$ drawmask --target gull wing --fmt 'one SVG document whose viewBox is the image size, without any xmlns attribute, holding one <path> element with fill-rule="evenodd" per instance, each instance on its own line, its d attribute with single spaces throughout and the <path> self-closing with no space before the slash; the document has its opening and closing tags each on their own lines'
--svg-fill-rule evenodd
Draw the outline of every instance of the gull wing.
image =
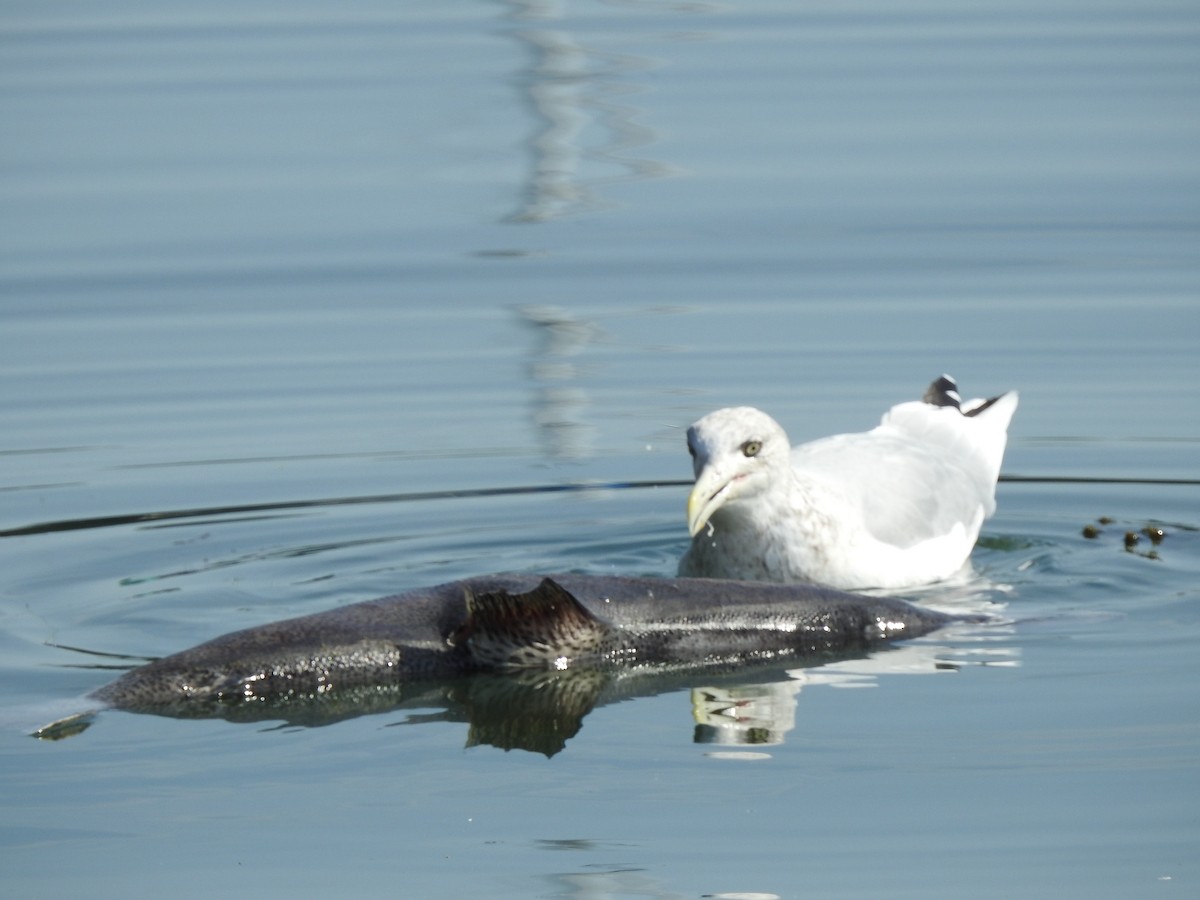
<svg viewBox="0 0 1200 900">
<path fill-rule="evenodd" d="M 995 484 L 1006 440 L 1006 428 L 1016 406 L 1016 394 L 1006 394 L 977 416 L 966 416 L 954 407 L 937 407 L 924 403 L 905 403 L 891 409 L 879 427 L 865 433 L 837 435 L 792 448 L 793 468 L 841 493 L 848 503 L 862 510 L 867 530 L 880 541 L 903 549 L 951 533 L 957 526 L 973 537 L 984 519 L 995 511 Z"/>
</svg>

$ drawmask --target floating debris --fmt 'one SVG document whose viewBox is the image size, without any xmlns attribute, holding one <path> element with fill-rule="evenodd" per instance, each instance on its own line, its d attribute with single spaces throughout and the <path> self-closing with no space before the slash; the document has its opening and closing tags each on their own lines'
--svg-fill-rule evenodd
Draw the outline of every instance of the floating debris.
<svg viewBox="0 0 1200 900">
<path fill-rule="evenodd" d="M 1153 525 L 1147 525 L 1141 529 L 1141 533 L 1150 539 L 1152 544 L 1157 545 L 1162 542 L 1166 535 L 1165 530 L 1160 527 Z"/>
<path fill-rule="evenodd" d="M 1143 537 L 1147 538 L 1154 547 L 1159 546 L 1164 540 L 1167 535 L 1166 530 L 1158 524 L 1149 523 L 1137 530 L 1125 530 L 1123 537 L 1123 546 L 1126 551 L 1145 558 L 1155 560 L 1160 558 L 1158 552 L 1154 549 L 1143 551 L 1137 549 Z M 1080 532 L 1085 539 L 1094 540 L 1101 537 L 1104 533 L 1103 526 L 1115 524 L 1116 520 L 1107 516 L 1100 516 L 1093 523 L 1084 524 Z"/>
</svg>

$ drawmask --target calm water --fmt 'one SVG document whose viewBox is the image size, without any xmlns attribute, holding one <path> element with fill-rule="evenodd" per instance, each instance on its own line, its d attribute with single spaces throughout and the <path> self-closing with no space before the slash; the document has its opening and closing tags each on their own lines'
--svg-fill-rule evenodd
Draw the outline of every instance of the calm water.
<svg viewBox="0 0 1200 900">
<path fill-rule="evenodd" d="M 1176 2 L 860 3 L 512 2 L 93 4 L 37 1 L 0 9 L 0 685 L 0 888 L 10 897 L 406 896 L 421 897 L 1184 897 L 1200 884 L 1200 596 L 1200 7 Z M 1005 482 L 967 582 L 919 598 L 948 607 L 987 605 L 1015 622 L 978 634 L 942 634 L 880 658 L 719 691 L 746 699 L 772 742 L 752 747 L 712 743 L 701 684 L 673 684 L 594 710 L 555 756 L 480 744 L 478 723 L 433 702 L 314 728 L 104 714 L 83 735 L 51 744 L 26 735 L 111 678 L 120 661 L 79 651 L 153 657 L 237 628 L 459 577 L 504 569 L 670 574 L 685 545 L 682 427 L 716 406 L 747 402 L 770 410 L 796 441 L 866 426 L 946 370 L 971 394 L 1021 390 L 1005 472 L 1066 480 Z M 1122 536 L 1161 523 L 1167 539 L 1125 551 Z M 1093 541 L 1080 530 L 1103 515 L 1115 520 Z"/>
</svg>

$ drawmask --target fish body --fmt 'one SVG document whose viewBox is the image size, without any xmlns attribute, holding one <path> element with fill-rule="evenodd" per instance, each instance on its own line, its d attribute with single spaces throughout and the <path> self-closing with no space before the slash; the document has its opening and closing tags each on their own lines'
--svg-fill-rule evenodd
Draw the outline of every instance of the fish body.
<svg viewBox="0 0 1200 900">
<path fill-rule="evenodd" d="M 89 696 L 103 706 L 149 712 L 210 704 L 248 703 L 327 695 L 486 673 L 580 670 L 714 669 L 773 659 L 807 661 L 865 653 L 896 639 L 917 637 L 949 623 L 953 618 L 896 599 L 849 594 L 821 587 L 682 578 L 669 579 L 563 574 L 548 576 L 505 574 L 461 580 L 234 632 L 131 670 Z"/>
</svg>

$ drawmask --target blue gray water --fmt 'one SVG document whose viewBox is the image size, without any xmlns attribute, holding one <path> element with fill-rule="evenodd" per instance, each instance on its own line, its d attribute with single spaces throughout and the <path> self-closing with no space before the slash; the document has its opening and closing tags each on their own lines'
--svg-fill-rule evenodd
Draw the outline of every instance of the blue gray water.
<svg viewBox="0 0 1200 900">
<path fill-rule="evenodd" d="M 88 4 L 36 1 L 0 11 L 0 757 L 0 885 L 7 896 L 701 897 L 1191 897 L 1200 881 L 1200 656 L 1200 258 L 1200 8 L 1167 0 L 869 3 L 512 2 Z M 747 402 L 772 412 L 796 441 L 868 426 L 945 370 L 970 394 L 1022 391 L 1004 472 L 1051 481 L 1006 480 L 975 557 L 975 578 L 919 597 L 942 606 L 985 606 L 1013 622 L 982 635 L 941 635 L 871 660 L 745 686 L 689 684 L 594 710 L 555 756 L 470 743 L 472 726 L 431 704 L 310 728 L 105 714 L 76 738 L 39 743 L 26 732 L 115 675 L 113 654 L 160 656 L 228 630 L 496 569 L 669 575 L 685 545 L 683 427 L 714 407 Z M 1122 537 L 1151 523 L 1168 535 L 1126 551 Z M 747 721 L 719 715 L 723 696 Z M 1110 516 L 1095 540 L 1081 528 Z"/>
</svg>

